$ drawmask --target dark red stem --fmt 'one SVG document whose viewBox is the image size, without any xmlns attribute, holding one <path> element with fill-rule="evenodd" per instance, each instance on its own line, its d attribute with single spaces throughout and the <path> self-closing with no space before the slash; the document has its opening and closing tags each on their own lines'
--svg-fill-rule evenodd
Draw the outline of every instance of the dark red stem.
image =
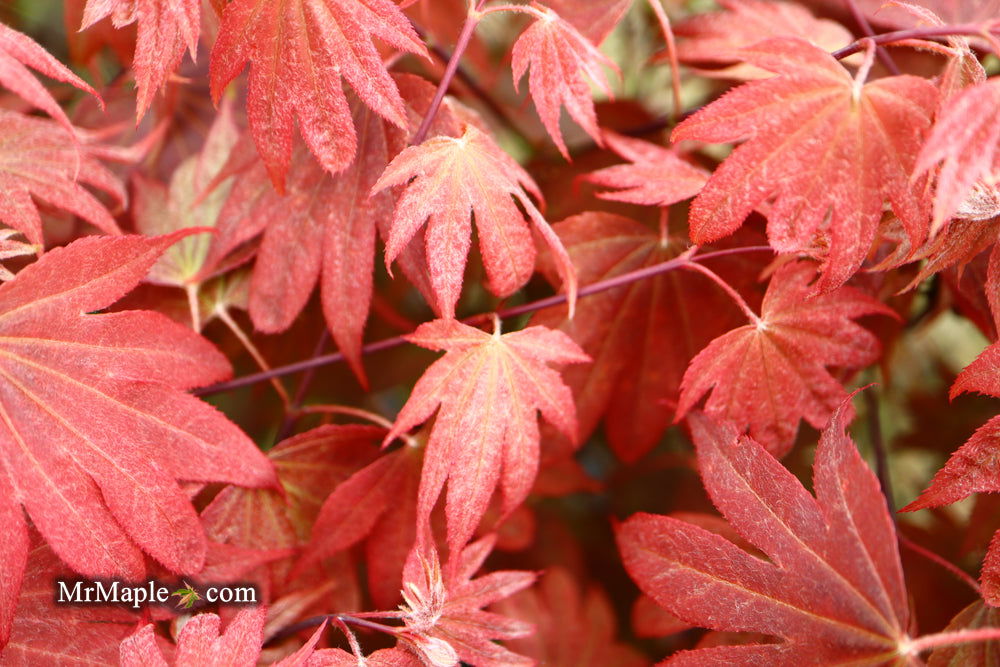
<svg viewBox="0 0 1000 667">
<path fill-rule="evenodd" d="M 835 58 L 841 59 L 863 50 L 865 42 L 872 41 L 877 45 L 890 44 L 901 40 L 935 38 L 953 36 L 984 36 L 991 32 L 995 31 L 997 27 L 994 22 L 989 24 L 960 24 L 908 29 L 884 33 L 858 40 L 847 46 L 832 53 Z"/>
<path fill-rule="evenodd" d="M 870 38 L 877 37 L 875 33 L 866 17 L 857 4 L 857 0 L 845 0 L 848 9 L 864 35 Z M 878 48 L 877 53 L 878 58 L 889 71 L 894 75 L 898 75 L 901 73 L 898 67 L 886 49 L 882 48 Z"/>
<path fill-rule="evenodd" d="M 417 145 L 423 142 L 449 88 L 450 84 L 457 72 L 460 60 L 468 46 L 481 17 L 480 10 L 487 0 L 478 0 L 476 7 L 469 12 L 447 65 L 434 97 L 411 143 Z"/>
<path fill-rule="evenodd" d="M 716 251 L 693 257 L 682 256 L 582 287 L 577 294 L 579 299 L 686 266 L 692 262 L 751 252 L 772 251 L 769 246 L 749 246 Z M 225 382 L 194 390 L 193 394 L 201 396 L 216 394 L 244 387 L 273 378 L 307 370 L 320 366 L 345 361 L 344 355 L 338 352 L 324 355 L 244 376 Z M 559 294 L 529 303 L 505 309 L 494 314 L 502 320 L 550 307 L 565 304 L 567 300 L 566 294 Z M 361 348 L 364 355 L 397 347 L 407 342 L 405 336 L 397 336 L 368 344 Z M 463 319 L 463 323 L 474 324 L 490 319 L 493 313 L 485 313 Z"/>
</svg>

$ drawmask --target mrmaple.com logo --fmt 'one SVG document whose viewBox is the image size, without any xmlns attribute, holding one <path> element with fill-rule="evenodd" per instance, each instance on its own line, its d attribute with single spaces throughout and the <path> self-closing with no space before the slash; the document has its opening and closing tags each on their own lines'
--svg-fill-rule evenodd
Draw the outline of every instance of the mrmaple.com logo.
<svg viewBox="0 0 1000 667">
<path fill-rule="evenodd" d="M 187 582 L 180 588 L 174 588 L 153 580 L 140 583 L 109 580 L 56 579 L 53 583 L 55 603 L 63 605 L 125 605 L 137 609 L 146 604 L 169 604 L 174 597 L 176 606 L 189 609 L 197 603 L 203 601 L 210 604 L 219 603 L 230 605 L 258 605 L 258 592 L 254 585 L 209 585 L 197 590 Z"/>
</svg>

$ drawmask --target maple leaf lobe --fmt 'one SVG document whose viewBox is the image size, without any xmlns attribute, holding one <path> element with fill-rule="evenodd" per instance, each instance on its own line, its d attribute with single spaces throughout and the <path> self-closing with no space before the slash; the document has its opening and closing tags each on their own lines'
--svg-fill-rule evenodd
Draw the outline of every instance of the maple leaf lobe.
<svg viewBox="0 0 1000 667">
<path fill-rule="evenodd" d="M 748 62 L 779 75 L 768 79 L 749 82 L 731 91 L 678 125 L 672 133 L 672 141 L 693 140 L 711 143 L 743 141 L 715 171 L 691 207 L 691 239 L 700 246 L 733 233 L 753 210 L 766 204 L 769 242 L 777 252 L 818 255 L 825 262 L 817 288 L 826 292 L 843 284 L 860 266 L 875 239 L 885 200 L 889 201 L 915 247 L 927 237 L 929 226 L 928 206 L 921 183 L 910 180 L 924 134 L 930 127 L 938 96 L 936 87 L 925 79 L 906 75 L 885 78 L 859 86 L 832 55 L 797 38 L 772 38 L 741 50 Z"/>
<path fill-rule="evenodd" d="M 446 352 L 444 356 L 433 363 L 421 377 L 386 438 L 386 443 L 438 413 L 427 447 L 418 500 L 419 516 L 427 519 L 446 481 L 449 485 L 446 506 L 449 545 L 456 550 L 468 541 L 487 507 L 495 486 L 500 485 L 506 515 L 526 498 L 537 472 L 539 456 L 539 436 L 536 411 L 572 440 L 576 438 L 576 418 L 571 393 L 550 364 L 584 363 L 590 359 L 566 334 L 538 326 L 503 335 L 487 333 L 454 320 L 439 320 L 422 324 L 407 340 L 428 349 Z"/>
<path fill-rule="evenodd" d="M 0 288 L 0 330 L 3 336 L 0 382 L 0 476 L 4 477 L 15 509 L 19 504 L 59 557 L 77 572 L 89 576 L 137 578 L 144 572 L 143 551 L 174 571 L 191 574 L 201 568 L 205 555 L 205 535 L 192 506 L 176 480 L 224 481 L 258 487 L 275 484 L 274 470 L 251 441 L 216 410 L 181 390 L 221 380 L 232 372 L 227 361 L 205 338 L 157 313 L 139 311 L 87 314 L 107 307 L 139 283 L 166 247 L 185 235 L 181 233 L 152 239 L 134 236 L 84 238 L 51 251 Z M 16 536 L 27 530 L 21 511 L 4 511 L 4 532 Z"/>
<path fill-rule="evenodd" d="M 845 431 L 840 408 L 823 431 L 814 466 L 815 496 L 811 495 L 793 475 L 751 438 L 740 435 L 732 425 L 694 414 L 691 421 L 701 475 L 714 504 L 741 536 L 765 552 L 771 561 L 760 560 L 719 535 L 677 519 L 642 513 L 631 518 L 618 529 L 617 539 L 627 569 L 643 591 L 676 616 L 695 625 L 723 631 L 757 632 L 781 637 L 785 643 L 748 645 L 677 654 L 679 662 L 719 660 L 739 663 L 765 659 L 784 663 L 894 660 L 907 642 L 909 611 L 896 540 L 885 538 L 894 534 L 894 527 L 875 475 L 866 466 Z"/>
<path fill-rule="evenodd" d="M 426 49 L 410 23 L 392 0 L 291 0 L 282 3 L 269 0 L 235 0 L 225 6 L 219 37 L 211 53 L 210 74 L 213 99 L 218 102 L 226 85 L 249 63 L 250 67 L 247 113 L 253 138 L 275 186 L 283 192 L 285 177 L 291 161 L 295 121 L 304 140 L 321 165 L 331 173 L 340 172 L 352 162 L 358 146 L 349 106 L 341 81 L 346 81 L 366 105 L 401 128 L 408 122 L 403 101 L 372 40 L 375 36 L 398 49 L 427 57 Z"/>
</svg>

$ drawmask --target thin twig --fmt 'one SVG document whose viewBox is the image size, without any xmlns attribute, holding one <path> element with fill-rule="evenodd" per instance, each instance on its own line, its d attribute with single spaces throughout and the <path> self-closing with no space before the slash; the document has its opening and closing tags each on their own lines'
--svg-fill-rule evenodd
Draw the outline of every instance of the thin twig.
<svg viewBox="0 0 1000 667">
<path fill-rule="evenodd" d="M 659 23 L 665 39 L 671 70 L 671 80 L 673 99 L 673 111 L 672 117 L 675 123 L 682 112 L 681 85 L 679 66 L 679 62 L 673 30 L 668 16 L 661 5 L 661 0 L 647 0 Z"/>
<path fill-rule="evenodd" d="M 422 143 L 427 136 L 428 132 L 453 79 L 457 73 L 459 62 L 471 40 L 479 21 L 482 17 L 480 10 L 487 0 L 480 0 L 475 7 L 470 7 L 453 52 L 440 81 L 434 97 L 418 129 L 411 142 L 414 146 Z"/>
<path fill-rule="evenodd" d="M 468 88 L 471 93 L 500 121 L 526 143 L 531 143 L 527 135 L 518 125 L 503 105 L 497 102 L 489 92 L 483 88 L 473 76 L 459 63 L 456 69 L 455 78 Z M 452 60 L 453 54 L 439 44 L 433 43 L 428 46 L 431 52 L 446 66 Z M 427 42 L 427 33 L 421 26 L 414 24 L 415 29 L 420 37 Z"/>
<path fill-rule="evenodd" d="M 216 314 L 226 325 L 238 339 L 260 367 L 264 373 L 273 371 L 270 366 L 248 336 L 230 315 L 225 307 L 216 308 Z M 286 410 L 290 408 L 290 400 L 285 388 L 277 375 L 268 378 L 279 395 Z"/>
<path fill-rule="evenodd" d="M 304 374 L 297 388 L 281 427 L 275 437 L 275 442 L 280 442 L 289 436 L 299 416 L 298 412 L 304 402 L 309 388 L 315 376 L 316 368 L 310 368 Z M 312 353 L 311 358 L 316 358 L 320 356 L 327 343 L 329 336 L 328 330 L 324 327 Z"/>
<path fill-rule="evenodd" d="M 998 23 L 994 22 L 986 24 L 958 24 L 908 29 L 878 34 L 873 37 L 866 37 L 831 53 L 834 58 L 841 59 L 859 52 L 865 48 L 865 43 L 870 40 L 877 45 L 889 45 L 902 40 L 957 36 L 988 37 L 991 32 L 996 31 Z"/>
<path fill-rule="evenodd" d="M 996 640 L 1000 640 L 1000 628 L 987 627 L 985 628 L 968 629 L 949 632 L 944 632 L 927 635 L 912 640 L 905 646 L 900 646 L 900 652 L 906 655 L 914 656 L 922 652 L 938 647 L 955 645 L 967 643 L 975 643 Z"/>
<path fill-rule="evenodd" d="M 870 386 L 863 393 L 867 415 L 869 435 L 875 455 L 876 473 L 890 513 L 895 521 L 895 506 L 892 488 L 888 458 L 881 427 L 877 391 L 876 386 Z"/>
<path fill-rule="evenodd" d="M 716 251 L 693 257 L 680 257 L 588 285 L 579 290 L 578 297 L 582 298 L 674 270 L 687 264 L 732 255 L 753 252 L 774 251 L 768 246 L 747 246 Z M 247 375 L 225 382 L 194 390 L 195 395 L 204 396 L 230 391 L 274 378 L 345 360 L 344 354 L 337 352 L 274 368 L 268 371 Z M 567 294 L 558 294 L 540 300 L 502 310 L 495 314 L 501 319 L 507 319 L 546 308 L 566 304 Z M 363 346 L 361 352 L 366 355 L 400 346 L 407 342 L 406 336 L 396 336 Z M 490 319 L 493 313 L 484 313 L 461 320 L 468 324 L 476 324 Z"/>
<path fill-rule="evenodd" d="M 911 540 L 899 532 L 898 537 L 899 544 L 943 568 L 974 590 L 977 595 L 981 595 L 981 590 L 977 581 L 963 570 L 954 564 L 937 554 Z"/>
<path fill-rule="evenodd" d="M 856 0 L 845 0 L 848 9 L 864 35 L 873 39 L 876 35 L 867 18 L 858 5 Z M 877 55 L 879 59 L 888 70 L 894 75 L 899 75 L 901 72 L 891 56 L 885 48 L 879 47 L 877 50 Z"/>
</svg>

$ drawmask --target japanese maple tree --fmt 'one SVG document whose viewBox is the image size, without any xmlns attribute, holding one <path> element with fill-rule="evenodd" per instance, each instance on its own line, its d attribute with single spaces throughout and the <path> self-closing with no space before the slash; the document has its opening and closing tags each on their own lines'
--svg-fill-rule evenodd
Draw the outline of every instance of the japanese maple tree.
<svg viewBox="0 0 1000 667">
<path fill-rule="evenodd" d="M 449 667 L 827 664 L 947 665 L 996 663 L 1000 649 L 1000 3 L 947 0 L 10 0 L 0 4 L 0 665 L 122 664 Z"/>
</svg>

